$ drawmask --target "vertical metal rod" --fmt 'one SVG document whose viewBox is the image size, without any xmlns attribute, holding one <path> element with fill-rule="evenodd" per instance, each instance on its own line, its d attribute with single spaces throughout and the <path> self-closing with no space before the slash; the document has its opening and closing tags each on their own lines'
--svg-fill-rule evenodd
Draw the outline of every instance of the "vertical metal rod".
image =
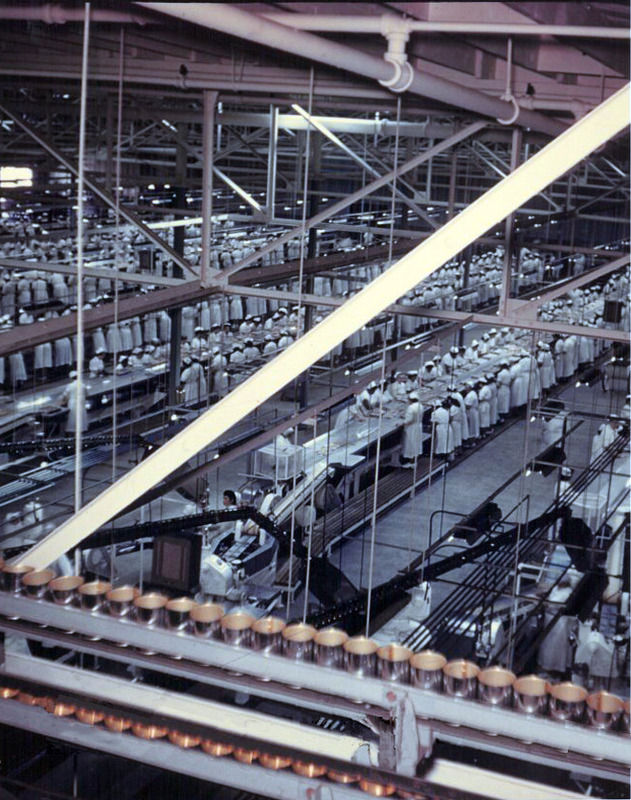
<svg viewBox="0 0 631 800">
<path fill-rule="evenodd" d="M 455 204 L 457 171 L 458 152 L 458 148 L 454 146 L 450 158 L 450 171 L 448 195 L 448 200 L 447 215 L 450 220 L 453 217 Z"/>
<path fill-rule="evenodd" d="M 499 312 L 500 316 L 507 314 L 507 307 L 510 296 L 512 271 L 511 272 L 512 259 L 515 243 L 514 231 L 515 215 L 513 212 L 506 218 L 505 225 L 505 249 L 501 292 L 499 304 Z M 512 142 L 510 171 L 513 172 L 519 164 L 522 139 L 521 128 L 514 127 L 512 133 Z"/>
<path fill-rule="evenodd" d="M 204 288 L 210 284 L 210 259 L 212 231 L 212 211 L 214 140 L 215 106 L 218 94 L 216 91 L 204 90 L 203 95 L 203 129 L 202 134 L 203 138 L 202 147 L 203 170 L 202 185 L 202 245 L 200 274 L 201 284 Z"/>
<path fill-rule="evenodd" d="M 270 109 L 269 136 L 268 165 L 266 195 L 267 214 L 269 219 L 274 219 L 277 164 L 278 117 L 278 108 L 271 104 Z"/>
<path fill-rule="evenodd" d="M 84 323 L 83 314 L 84 236 L 83 222 L 84 210 L 84 175 L 87 93 L 87 78 L 90 24 L 90 2 L 85 5 L 80 104 L 80 115 L 78 173 L 77 187 L 78 191 L 77 212 L 77 375 L 75 387 L 75 453 L 74 510 L 76 514 L 82 506 L 82 452 L 83 416 L 85 412 L 83 397 Z M 80 552 L 77 548 L 75 552 L 75 571 L 80 572 Z"/>
</svg>

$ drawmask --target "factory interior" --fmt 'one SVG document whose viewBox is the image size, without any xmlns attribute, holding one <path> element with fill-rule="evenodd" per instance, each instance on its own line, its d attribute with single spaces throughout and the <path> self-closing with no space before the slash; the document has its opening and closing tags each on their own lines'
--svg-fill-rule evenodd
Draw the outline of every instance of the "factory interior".
<svg viewBox="0 0 631 800">
<path fill-rule="evenodd" d="M 452 2 L 202 3 L 6 0 L 0 12 L 0 800 L 259 800 L 360 800 L 369 796 L 432 800 L 630 798 L 630 617 L 629 2 Z"/>
</svg>

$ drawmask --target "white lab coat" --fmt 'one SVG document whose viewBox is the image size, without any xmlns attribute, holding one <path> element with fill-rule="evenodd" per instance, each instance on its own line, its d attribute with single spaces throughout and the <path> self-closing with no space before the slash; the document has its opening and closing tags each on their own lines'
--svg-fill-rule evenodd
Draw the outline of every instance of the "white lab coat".
<svg viewBox="0 0 631 800">
<path fill-rule="evenodd" d="M 80 420 L 81 430 L 86 431 L 88 424 L 86 405 L 86 385 L 82 383 L 80 390 L 77 391 L 78 387 L 77 380 L 73 379 L 67 386 L 61 397 L 62 404 L 66 406 L 68 410 L 68 416 L 66 422 L 66 433 L 72 433 L 77 430 L 75 422 L 76 409 L 78 404 L 80 411 Z"/>
<path fill-rule="evenodd" d="M 184 401 L 187 403 L 196 403 L 206 398 L 208 392 L 206 379 L 202 365 L 196 362 L 194 362 L 182 372 L 181 380 L 184 385 Z"/>
<path fill-rule="evenodd" d="M 555 384 L 555 375 L 554 364 L 551 352 L 546 350 L 544 350 L 539 353 L 537 361 L 538 361 L 542 389 L 546 390 Z"/>
<path fill-rule="evenodd" d="M 510 403 L 511 407 L 518 407 L 526 404 L 528 395 L 528 376 L 524 371 L 521 361 L 510 367 L 511 387 L 511 398 Z"/>
<path fill-rule="evenodd" d="M 603 451 L 606 448 L 613 443 L 617 436 L 617 432 L 608 423 L 604 423 L 599 429 L 597 433 L 593 438 L 592 442 L 591 455 L 590 460 L 595 460 Z"/>
<path fill-rule="evenodd" d="M 479 403 L 478 396 L 474 389 L 470 389 L 464 398 L 467 411 L 467 418 L 470 438 L 479 438 L 480 434 L 480 420 L 478 408 Z"/>
<path fill-rule="evenodd" d="M 434 453 L 438 455 L 445 455 L 450 453 L 453 449 L 453 442 L 450 433 L 450 416 L 448 411 L 441 407 L 439 407 L 432 412 L 430 420 L 433 426 L 434 442 Z"/>
<path fill-rule="evenodd" d="M 491 424 L 491 407 L 490 403 L 491 399 L 491 391 L 488 385 L 483 385 L 479 391 L 479 399 L 478 410 L 480 422 L 480 427 L 483 429 L 489 428 Z"/>
<path fill-rule="evenodd" d="M 468 422 L 466 406 L 463 396 L 459 391 L 455 391 L 451 393 L 453 397 L 459 405 L 461 413 L 460 418 L 462 440 L 464 441 L 468 440 L 470 436 Z"/>
<path fill-rule="evenodd" d="M 422 451 L 422 420 L 423 410 L 421 404 L 417 401 L 412 401 L 408 406 L 405 413 L 403 428 L 403 444 L 402 455 L 406 458 L 413 459 L 419 456 Z"/>
</svg>

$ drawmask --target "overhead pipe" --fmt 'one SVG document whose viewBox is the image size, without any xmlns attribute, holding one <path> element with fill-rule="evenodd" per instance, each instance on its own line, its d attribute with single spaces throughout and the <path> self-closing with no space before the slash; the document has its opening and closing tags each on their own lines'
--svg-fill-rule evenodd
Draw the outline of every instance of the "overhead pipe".
<svg viewBox="0 0 631 800">
<path fill-rule="evenodd" d="M 64 24 L 68 22 L 83 22 L 86 15 L 84 8 L 70 8 L 57 4 L 49 3 L 32 7 L 19 6 L 0 7 L 0 20 L 30 21 L 40 21 L 50 24 Z M 145 15 L 105 9 L 96 9 L 91 11 L 90 15 L 92 22 L 119 23 L 133 23 L 144 26 L 149 23 L 155 23 L 156 19 Z"/>
<path fill-rule="evenodd" d="M 137 2 L 138 5 L 214 30 L 218 30 L 237 37 L 347 71 L 378 81 L 389 81 L 393 76 L 392 65 L 373 55 L 284 26 L 226 3 L 167 3 Z M 512 104 L 436 76 L 415 72 L 407 91 L 420 96 L 427 97 L 495 119 L 514 112 Z M 521 126 L 540 131 L 551 136 L 557 136 L 565 130 L 567 125 L 531 111 L 521 111 L 518 122 Z"/>
<path fill-rule="evenodd" d="M 615 39 L 628 39 L 631 34 L 627 28 L 602 27 L 588 27 L 564 25 L 525 23 L 486 23 L 466 22 L 426 21 L 406 19 L 391 15 L 376 16 L 330 15 L 271 12 L 260 15 L 276 23 L 302 30 L 329 32 L 341 32 L 361 34 L 370 33 L 383 33 L 384 20 L 396 20 L 398 24 L 404 24 L 408 32 L 481 34 L 502 36 L 509 35 L 569 37 Z"/>
</svg>

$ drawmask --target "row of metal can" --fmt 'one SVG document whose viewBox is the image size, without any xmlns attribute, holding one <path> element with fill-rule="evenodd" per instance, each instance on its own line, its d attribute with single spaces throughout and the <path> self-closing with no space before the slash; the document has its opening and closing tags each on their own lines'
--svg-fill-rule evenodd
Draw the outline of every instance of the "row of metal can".
<svg viewBox="0 0 631 800">
<path fill-rule="evenodd" d="M 104 581 L 85 582 L 81 576 L 56 577 L 50 569 L 37 571 L 5 565 L 0 575 L 3 590 L 49 600 L 61 605 L 76 605 L 92 613 L 107 613 L 116 618 L 129 617 L 147 627 L 161 627 L 207 639 L 217 639 L 234 646 L 249 648 L 264 654 L 279 654 L 291 659 L 344 670 L 359 677 L 377 677 L 386 681 L 407 684 L 457 697 L 479 700 L 484 703 L 513 709 L 526 714 L 549 715 L 551 719 L 588 724 L 597 729 L 629 733 L 629 702 L 603 690 L 590 694 L 584 687 L 570 682 L 552 683 L 537 675 L 516 676 L 511 670 L 501 666 L 481 667 L 465 659 L 448 660 L 443 654 L 428 650 L 417 653 L 397 643 L 379 646 L 373 639 L 363 636 L 350 636 L 342 629 L 330 628 L 318 630 L 305 623 L 287 624 L 277 617 L 256 618 L 242 609 L 225 613 L 221 605 L 213 603 L 198 604 L 190 597 L 171 598 L 156 592 L 143 593 L 134 586 L 114 586 Z"/>
<path fill-rule="evenodd" d="M 352 771 L 351 764 L 348 771 L 332 769 L 324 765 L 276 754 L 269 754 L 259 750 L 235 746 L 231 744 L 187 733 L 159 724 L 136 722 L 121 715 L 87 708 L 51 697 L 35 695 L 17 688 L 0 686 L 0 699 L 14 699 L 26 705 L 37 706 L 58 717 L 74 718 L 85 724 L 102 726 L 115 733 L 128 732 L 144 740 L 156 740 L 167 739 L 176 746 L 187 749 L 199 748 L 215 758 L 230 756 L 243 764 L 258 764 L 266 769 L 277 770 L 290 769 L 302 777 L 308 778 L 327 779 L 335 783 L 354 784 L 367 795 L 381 797 L 396 795 L 407 800 L 433 800 L 429 795 L 397 789 L 394 785 L 366 778 Z"/>
</svg>

